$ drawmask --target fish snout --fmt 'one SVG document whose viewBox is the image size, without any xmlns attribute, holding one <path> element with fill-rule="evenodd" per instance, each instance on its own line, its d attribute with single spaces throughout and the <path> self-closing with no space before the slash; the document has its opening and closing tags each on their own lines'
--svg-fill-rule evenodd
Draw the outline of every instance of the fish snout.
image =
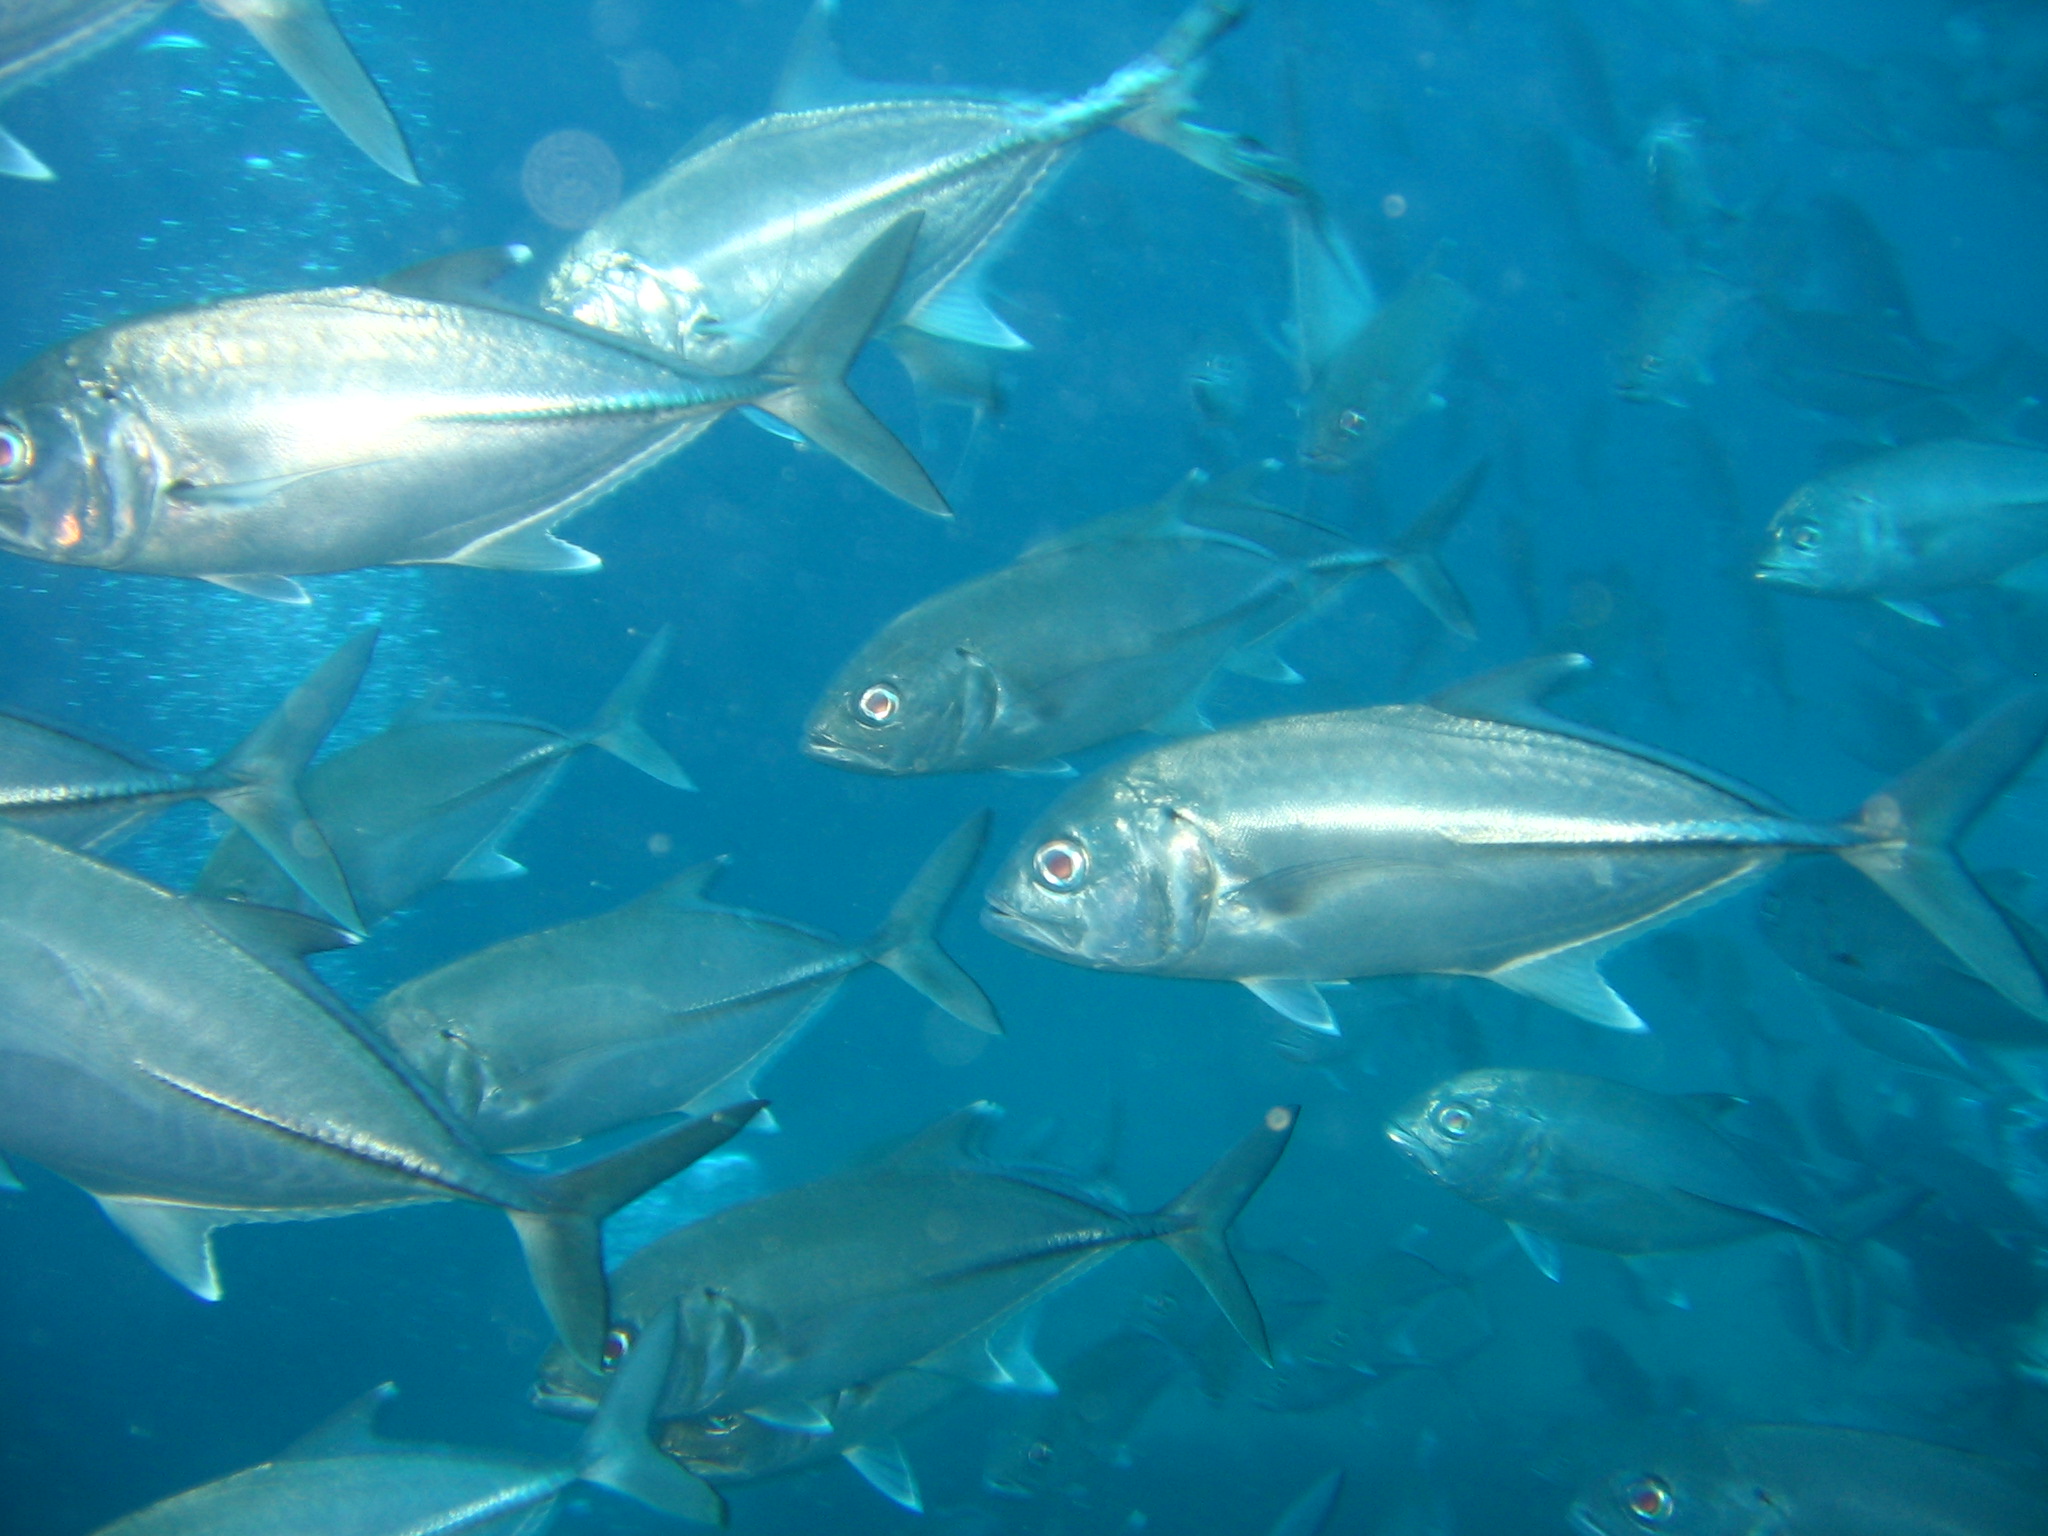
<svg viewBox="0 0 2048 1536">
<path fill-rule="evenodd" d="M 1442 1175 L 1443 1164 L 1435 1149 L 1424 1139 L 1400 1123 L 1389 1123 L 1385 1129 L 1389 1140 L 1432 1175 Z"/>
</svg>

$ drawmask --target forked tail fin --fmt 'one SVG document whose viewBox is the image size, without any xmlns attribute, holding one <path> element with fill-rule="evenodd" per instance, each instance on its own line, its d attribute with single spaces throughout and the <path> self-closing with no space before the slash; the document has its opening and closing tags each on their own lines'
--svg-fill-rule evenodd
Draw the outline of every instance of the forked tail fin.
<svg viewBox="0 0 2048 1536">
<path fill-rule="evenodd" d="M 591 743 L 663 783 L 681 790 L 695 790 L 695 785 L 671 756 L 648 735 L 638 718 L 643 701 L 667 656 L 672 634 L 671 626 L 664 626 L 645 646 L 636 661 L 605 702 L 586 734 Z"/>
<path fill-rule="evenodd" d="M 1277 1106 L 1268 1110 L 1259 1128 L 1242 1140 L 1160 1214 L 1184 1220 L 1185 1225 L 1162 1239 L 1187 1265 L 1262 1362 L 1272 1364 L 1271 1346 L 1258 1306 L 1227 1243 L 1226 1232 L 1272 1170 L 1288 1144 L 1298 1118 L 1299 1106 Z"/>
<path fill-rule="evenodd" d="M 984 810 L 956 829 L 930 857 L 899 898 L 882 927 L 866 947 L 872 957 L 954 1017 L 987 1034 L 1004 1032 L 994 1009 L 982 989 L 938 944 L 935 929 L 984 848 L 992 816 Z"/>
</svg>

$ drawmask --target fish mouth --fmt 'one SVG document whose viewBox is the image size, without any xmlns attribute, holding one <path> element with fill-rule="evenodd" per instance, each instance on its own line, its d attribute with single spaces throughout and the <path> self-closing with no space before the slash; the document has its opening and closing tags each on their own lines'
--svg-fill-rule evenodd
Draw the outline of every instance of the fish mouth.
<svg viewBox="0 0 2048 1536">
<path fill-rule="evenodd" d="M 1386 1127 L 1387 1138 L 1432 1174 L 1442 1174 L 1442 1164 L 1434 1149 L 1412 1132 L 1397 1124 L 1391 1124 Z"/>
<path fill-rule="evenodd" d="M 895 770 L 881 760 L 841 741 L 820 730 L 812 730 L 806 734 L 801 750 L 806 756 L 857 771 L 879 775 L 895 775 Z"/>
<path fill-rule="evenodd" d="M 1574 1501 L 1568 1512 L 1568 1518 L 1574 1530 L 1581 1536 L 1608 1536 L 1606 1530 L 1598 1523 L 1588 1505 L 1583 1501 Z"/>
<path fill-rule="evenodd" d="M 1025 915 L 994 897 L 985 897 L 981 920 L 985 929 L 1020 946 L 1061 958 L 1075 952 L 1073 936 L 1063 931 L 1063 926 Z"/>
<path fill-rule="evenodd" d="M 554 1417 L 581 1422 L 590 1420 L 595 1416 L 598 1405 L 595 1399 L 574 1390 L 558 1388 L 543 1383 L 534 1385 L 530 1394 L 530 1405 L 539 1411 Z"/>
</svg>

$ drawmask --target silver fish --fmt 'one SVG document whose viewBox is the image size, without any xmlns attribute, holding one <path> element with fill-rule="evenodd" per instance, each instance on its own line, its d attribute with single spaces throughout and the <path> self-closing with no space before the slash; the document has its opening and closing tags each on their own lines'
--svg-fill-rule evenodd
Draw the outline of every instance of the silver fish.
<svg viewBox="0 0 2048 1536">
<path fill-rule="evenodd" d="M 882 1162 L 733 1207 L 657 1241 L 621 1266 L 614 1278 L 615 1344 L 624 1349 L 649 1319 L 682 1308 L 684 1357 L 670 1377 L 665 1417 L 747 1413 L 787 1427 L 826 1428 L 831 1400 L 845 1388 L 912 1365 L 991 1385 L 1047 1380 L 1013 1326 L 1025 1309 L 1123 1247 L 1158 1239 L 1186 1261 L 1255 1351 L 1265 1354 L 1264 1324 L 1225 1241 L 1226 1231 L 1281 1155 L 1296 1123 L 1294 1109 L 1281 1107 L 1176 1200 L 1154 1213 L 1133 1214 L 978 1159 L 974 1149 L 993 1112 L 979 1104 L 937 1123 Z M 536 1398 L 544 1406 L 571 1413 L 592 1398 L 597 1382 L 589 1370 L 558 1348 L 543 1363 Z"/>
<path fill-rule="evenodd" d="M 0 1144 L 81 1186 L 163 1271 L 203 1298 L 222 1294 L 210 1242 L 214 1229 L 238 1222 L 311 1219 L 397 1205 L 462 1198 L 504 1208 L 522 1238 L 542 1301 L 576 1357 L 597 1362 L 607 1317 L 597 1229 L 604 1216 L 734 1135 L 760 1106 L 751 1103 L 664 1131 L 596 1163 L 548 1178 L 495 1160 L 476 1147 L 299 964 L 305 952 L 336 944 L 336 931 L 293 914 L 186 897 L 0 822 Z"/>
<path fill-rule="evenodd" d="M 2023 569 L 2048 553 L 2048 451 L 2016 445 L 1948 439 L 1893 450 L 1828 473 L 1799 488 L 1773 516 L 1755 574 L 1768 584 L 1818 595 L 1871 597 L 1922 623 L 1939 623 L 1921 599 L 1960 588 L 1996 582 L 2031 583 L 2035 572 Z"/>
<path fill-rule="evenodd" d="M 704 1524 L 722 1524 L 723 1503 L 711 1488 L 661 1455 L 648 1438 L 649 1420 L 674 1343 L 674 1319 L 661 1319 L 651 1329 L 643 1359 L 623 1366 L 571 1461 L 549 1462 L 452 1447 L 386 1441 L 374 1435 L 374 1410 L 396 1393 L 388 1386 L 370 1394 L 350 1411 L 268 1461 L 166 1499 L 102 1528 L 98 1536 L 325 1536 L 455 1536 L 459 1533 L 534 1531 L 550 1517 L 564 1492 L 578 1482 L 604 1487 L 664 1514 Z"/>
<path fill-rule="evenodd" d="M 1247 0 L 1197 0 L 1151 50 L 1081 96 L 1052 103 L 867 86 L 845 78 L 830 50 L 834 0 L 819 0 L 811 12 L 773 112 L 681 159 L 580 238 L 548 277 L 545 303 L 562 314 L 667 349 L 719 375 L 746 372 L 846 263 L 908 210 L 922 210 L 925 224 L 886 319 L 941 338 L 1004 351 L 1027 346 L 980 296 L 983 270 L 1003 238 L 1083 138 L 1114 125 L 1160 141 L 1229 176 L 1287 189 L 1286 173 L 1251 145 L 1180 121 L 1189 77 L 1200 55 L 1243 16 Z"/>
<path fill-rule="evenodd" d="M 329 12 L 327 0 L 207 0 L 208 8 L 243 24 L 352 142 L 383 169 L 407 184 L 419 185 L 419 177 L 401 131 L 379 89 L 350 50 Z M 33 86 L 148 26 L 169 9 L 173 0 L 10 0 L 0 8 L 0 101 Z M 0 174 L 36 180 L 53 180 L 55 173 L 26 147 L 0 127 Z"/>
<path fill-rule="evenodd" d="M 1247 473 L 1213 484 L 1197 471 L 1159 504 L 1103 518 L 1029 549 L 1016 563 L 936 595 L 892 620 L 842 667 L 810 713 L 803 748 L 808 755 L 855 770 L 895 775 L 997 769 L 1063 771 L 1062 755 L 1147 727 L 1166 731 L 1206 729 L 1196 698 L 1220 667 L 1278 683 L 1299 678 L 1272 649 L 1277 637 L 1360 571 L 1382 566 L 1398 577 L 1454 631 L 1471 633 L 1469 610 L 1436 557 L 1435 546 L 1463 514 L 1484 474 L 1484 463 L 1466 475 L 1389 550 L 1369 550 L 1249 498 Z M 1282 553 L 1283 536 L 1307 531 L 1321 547 L 1311 554 Z"/>
<path fill-rule="evenodd" d="M 108 851 L 175 802 L 202 798 L 233 819 L 312 909 L 355 932 L 366 931 L 342 871 L 316 820 L 300 798 L 298 779 L 312 756 L 352 699 L 377 641 L 376 629 L 365 629 L 346 642 L 290 694 L 258 728 L 209 768 L 196 773 L 172 773 L 59 729 L 11 715 L 0 715 L 0 816 L 53 841 L 94 854 Z"/>
<path fill-rule="evenodd" d="M 120 323 L 58 345 L 0 385 L 0 549 L 56 563 L 200 578 L 273 600 L 305 601 L 292 576 L 388 564 L 442 563 L 547 573 L 595 569 L 597 557 L 553 536 L 555 525 L 695 438 L 725 412 L 750 402 L 939 514 L 945 503 L 901 444 L 853 398 L 842 377 L 895 287 L 917 233 L 914 213 L 877 234 L 753 373 L 721 379 L 555 317 L 512 312 L 478 291 L 491 257 L 459 256 L 387 280 L 387 287 L 327 289 L 239 298 Z"/>
<path fill-rule="evenodd" d="M 1316 984 L 1383 974 L 1476 974 L 1610 1028 L 1646 1027 L 1597 970 L 1603 952 L 1799 852 L 1830 851 L 1865 872 L 2022 1010 L 2048 1018 L 2048 996 L 2031 960 L 1949 850 L 1953 838 L 2034 754 L 2048 730 L 2048 691 L 2020 695 L 1839 824 L 1798 819 L 1705 770 L 1560 720 L 1535 701 L 1585 660 L 1569 655 L 1508 667 L 1417 704 L 1280 718 L 1167 744 L 1096 774 L 1065 794 L 1021 840 L 986 893 L 985 926 L 1026 948 L 1097 969 L 1239 981 L 1295 1022 L 1328 1032 L 1336 1027 Z"/>
<path fill-rule="evenodd" d="M 435 708 L 431 696 L 378 733 L 322 761 L 303 775 L 303 801 L 345 877 L 361 922 L 373 924 L 408 906 L 443 879 L 495 879 L 523 873 L 500 846 L 549 793 L 572 757 L 595 746 L 675 789 L 693 789 L 688 777 L 638 723 L 638 710 L 666 655 L 669 633 L 664 629 L 646 647 L 590 725 L 577 733 L 518 718 L 460 714 Z M 199 896 L 305 911 L 308 904 L 265 845 L 239 829 L 218 843 L 194 885 Z"/>
<path fill-rule="evenodd" d="M 2048 1485 L 2037 1472 L 1957 1449 L 1865 1430 L 1826 1425 L 1748 1424 L 1719 1429 L 1687 1428 L 1648 1451 L 1622 1453 L 1583 1486 L 1570 1507 L 1571 1526 L 1582 1536 L 1643 1536 L 1647 1531 L 1683 1536 L 1923 1536 L 2034 1536 L 2042 1530 Z"/>
<path fill-rule="evenodd" d="M 1127 1326 L 1083 1350 L 1055 1372 L 1060 1391 L 1022 1411 L 1013 1427 L 1004 1431 L 983 1466 L 982 1485 L 998 1495 L 1022 1499 L 1082 1491 L 1090 1475 L 1127 1457 L 1129 1441 L 1149 1409 L 1180 1372 L 1183 1361 L 1171 1346 L 1149 1333 Z"/>
<path fill-rule="evenodd" d="M 986 813 L 965 824 L 936 851 L 868 942 L 851 944 L 777 918 L 711 903 L 704 894 L 723 861 L 700 865 L 621 909 L 497 944 L 401 985 L 378 1002 L 371 1019 L 490 1151 L 512 1152 L 559 1146 L 670 1111 L 693 1112 L 753 1096 L 752 1081 L 825 1009 L 849 975 L 873 963 L 889 968 L 973 1028 L 1000 1033 L 994 1012 L 977 986 L 938 946 L 933 929 L 984 846 Z"/>
<path fill-rule="evenodd" d="M 1645 294 L 1621 351 L 1615 389 L 1619 396 L 1630 401 L 1689 407 L 1691 388 L 1714 382 L 1712 360 L 1726 340 L 1728 329 L 1749 295 L 1744 289 L 1708 266 L 1689 266 L 1661 276 Z"/>
<path fill-rule="evenodd" d="M 1477 313 L 1477 301 L 1467 288 L 1435 269 L 1433 263 L 1417 273 L 1314 371 L 1304 405 L 1300 457 L 1310 468 L 1335 473 L 1350 470 L 1386 446 L 1417 417 L 1442 405 L 1438 390 L 1450 368 L 1455 349 Z"/>
</svg>

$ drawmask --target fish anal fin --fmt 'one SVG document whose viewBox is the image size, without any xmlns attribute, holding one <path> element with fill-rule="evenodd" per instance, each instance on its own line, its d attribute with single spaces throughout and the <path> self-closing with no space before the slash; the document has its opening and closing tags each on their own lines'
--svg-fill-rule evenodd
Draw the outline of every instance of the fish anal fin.
<svg viewBox="0 0 2048 1536">
<path fill-rule="evenodd" d="M 312 599 L 298 582 L 284 575 L 244 574 L 205 575 L 198 579 L 240 594 L 272 602 L 300 606 L 310 605 Z"/>
<path fill-rule="evenodd" d="M 1648 1026 L 1608 983 L 1598 968 L 1599 948 L 1582 944 L 1511 964 L 1485 974 L 1490 980 L 1602 1027 L 1633 1033 L 1647 1033 Z"/>
<path fill-rule="evenodd" d="M 1313 982 L 1296 978 L 1245 978 L 1239 983 L 1261 1001 L 1300 1027 L 1321 1034 L 1334 1036 L 1341 1035 L 1327 1000 Z"/>
<path fill-rule="evenodd" d="M 945 285 L 925 299 L 904 323 L 929 335 L 997 351 L 1030 351 L 1032 345 L 1017 333 L 990 308 L 980 289 L 977 273 L 970 271 Z"/>
<path fill-rule="evenodd" d="M 0 126 L 0 175 L 35 181 L 55 181 L 56 174 L 23 143 L 4 128 Z"/>
<path fill-rule="evenodd" d="M 923 1508 L 920 1491 L 912 1468 L 899 1442 L 892 1437 L 883 1437 L 847 1449 L 841 1453 L 850 1466 L 879 1493 L 904 1509 L 921 1515 Z"/>
<path fill-rule="evenodd" d="M 95 1195 L 96 1200 L 111 1221 L 162 1271 L 204 1301 L 218 1301 L 224 1294 L 211 1245 L 211 1233 L 219 1226 L 238 1220 L 238 1213 L 115 1196 Z"/>
<path fill-rule="evenodd" d="M 1508 1222 L 1509 1229 L 1517 1244 L 1535 1267 L 1545 1278 L 1555 1283 L 1561 1282 L 1562 1274 L 1562 1257 L 1560 1247 L 1553 1238 L 1517 1223 Z"/>
<path fill-rule="evenodd" d="M 0 1191 L 9 1192 L 20 1192 L 25 1187 L 12 1167 L 3 1156 L 0 1156 Z"/>
<path fill-rule="evenodd" d="M 484 846 L 473 851 L 449 871 L 445 878 L 451 881 L 495 881 L 521 877 L 527 873 L 526 867 L 492 846 Z"/>
</svg>

